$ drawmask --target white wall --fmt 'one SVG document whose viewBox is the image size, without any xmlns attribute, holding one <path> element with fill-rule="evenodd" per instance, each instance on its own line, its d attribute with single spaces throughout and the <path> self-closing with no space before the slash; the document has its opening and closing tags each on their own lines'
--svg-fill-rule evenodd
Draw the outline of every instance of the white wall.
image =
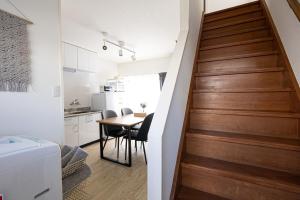
<svg viewBox="0 0 300 200">
<path fill-rule="evenodd" d="M 203 8 L 203 0 L 182 0 L 181 3 L 181 23 L 181 30 L 176 48 L 170 62 L 170 66 L 168 72 L 164 85 L 161 96 L 149 133 L 148 164 L 148 199 L 151 200 L 169 199 L 172 187 L 173 177 L 176 164 L 179 143 L 181 135 L 189 89 L 194 61 Z"/>
<path fill-rule="evenodd" d="M 105 84 L 107 79 L 112 79 L 118 75 L 118 71 L 117 64 L 113 62 L 101 59 L 101 60 L 97 69 L 97 73 L 90 73 L 77 71 L 76 73 L 68 72 L 64 72 L 63 78 L 64 80 L 64 102 L 65 108 L 69 108 L 71 103 L 74 99 L 78 99 L 82 107 L 91 105 L 91 94 L 94 93 L 99 92 L 99 86 Z M 62 41 L 93 51 L 98 52 L 99 50 L 101 38 L 99 33 L 93 30 L 87 28 L 69 19 L 63 18 L 62 21 Z"/>
<path fill-rule="evenodd" d="M 27 93 L 20 93 L 0 92 L 0 135 L 29 135 L 47 139 L 60 143 L 63 138 L 63 118 L 62 97 L 53 97 L 53 87 L 57 86 L 61 86 L 60 48 L 60 0 L 14 0 L 15 5 L 35 24 L 28 26 L 31 55 L 32 79 L 32 89 Z M 0 9 L 19 15 L 19 14 L 12 6 L 8 4 L 6 0 L 0 0 Z"/>
<path fill-rule="evenodd" d="M 131 62 L 128 63 L 118 64 L 118 72 L 120 76 L 140 75 L 147 74 L 156 74 L 162 72 L 167 72 L 168 70 L 169 65 L 171 57 L 167 57 L 165 58 L 160 58 L 148 60 Z"/>
<path fill-rule="evenodd" d="M 217 0 L 206 0 L 206 12 L 208 13 L 213 12 L 224 9 L 236 6 L 247 3 L 254 1 L 257 1 L 255 0 L 227 0 L 223 1 Z"/>
<path fill-rule="evenodd" d="M 300 28 L 300 24 L 296 16 L 293 12 L 289 6 L 287 1 L 270 0 L 266 0 L 269 9 L 280 36 L 281 40 L 282 41 L 292 67 L 299 84 L 300 84 Z"/>
</svg>

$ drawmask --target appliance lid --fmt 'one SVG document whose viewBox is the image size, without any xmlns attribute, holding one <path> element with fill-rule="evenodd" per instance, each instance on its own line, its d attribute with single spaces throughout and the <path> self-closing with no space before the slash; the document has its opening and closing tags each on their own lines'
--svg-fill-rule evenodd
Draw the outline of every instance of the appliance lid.
<svg viewBox="0 0 300 200">
<path fill-rule="evenodd" d="M 0 156 L 3 156 L 7 154 L 19 152 L 18 151 L 26 150 L 37 147 L 41 146 L 41 144 L 32 140 L 25 138 L 14 136 L 3 136 L 5 137 L 0 137 Z"/>
</svg>

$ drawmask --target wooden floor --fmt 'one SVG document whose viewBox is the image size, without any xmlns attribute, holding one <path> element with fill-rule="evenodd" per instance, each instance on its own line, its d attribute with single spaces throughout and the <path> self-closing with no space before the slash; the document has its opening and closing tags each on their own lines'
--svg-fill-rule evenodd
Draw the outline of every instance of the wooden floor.
<svg viewBox="0 0 300 200">
<path fill-rule="evenodd" d="M 91 200 L 121 200 L 142 200 L 147 198 L 147 167 L 144 161 L 143 151 L 138 143 L 137 153 L 135 152 L 134 145 L 132 145 L 132 158 L 133 164 L 131 168 L 126 167 L 122 166 L 100 159 L 99 148 L 99 143 L 97 143 L 84 148 L 89 154 L 87 161 L 88 165 L 92 168 L 92 174 L 89 180 L 87 191 L 91 196 Z M 114 147 L 114 140 L 110 140 L 106 149 L 105 154 L 116 158 L 116 150 Z M 124 153 L 125 141 L 120 149 L 120 159 L 124 159 Z"/>
</svg>

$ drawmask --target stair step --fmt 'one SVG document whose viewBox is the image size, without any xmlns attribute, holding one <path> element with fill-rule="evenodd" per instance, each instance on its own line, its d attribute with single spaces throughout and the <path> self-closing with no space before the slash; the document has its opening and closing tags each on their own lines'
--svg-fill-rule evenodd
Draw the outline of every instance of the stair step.
<svg viewBox="0 0 300 200">
<path fill-rule="evenodd" d="M 273 68 L 278 66 L 278 56 L 277 52 L 269 52 L 265 53 L 265 52 L 261 54 L 256 54 L 255 53 L 253 57 L 244 57 L 224 60 L 220 60 L 207 62 L 199 62 L 198 65 L 198 72 L 205 72 L 218 71 L 223 70 L 221 71 L 230 70 L 237 70 L 250 69 L 248 68 L 255 69 L 267 68 L 269 67 Z"/>
<path fill-rule="evenodd" d="M 190 114 L 189 127 L 192 129 L 204 130 L 208 131 L 229 132 L 240 134 L 263 136 L 271 137 L 275 137 L 287 139 L 295 139 L 299 138 L 300 131 L 299 128 L 299 121 L 300 115 L 296 113 L 286 112 L 273 112 L 257 111 L 227 110 L 205 109 L 191 109 Z"/>
<path fill-rule="evenodd" d="M 255 12 L 260 11 L 262 11 L 262 8 L 258 7 L 252 7 L 254 8 L 249 8 L 242 10 L 237 11 L 228 13 L 228 14 L 225 15 L 227 16 L 222 16 L 211 18 L 210 19 L 206 16 L 204 19 L 204 24 L 206 24 L 212 22 L 221 20 L 234 17 L 239 17 L 239 16 Z"/>
<path fill-rule="evenodd" d="M 207 193 L 197 190 L 187 187 L 181 187 L 179 191 L 179 193 L 176 199 L 179 200 L 229 200 L 221 197 L 220 197 Z"/>
<path fill-rule="evenodd" d="M 194 95 L 196 93 L 257 93 L 274 92 L 293 92 L 294 90 L 290 88 L 251 88 L 249 89 L 211 89 L 193 90 Z"/>
<path fill-rule="evenodd" d="M 228 110 L 223 110 L 205 109 L 191 109 L 191 113 L 200 113 L 211 114 L 228 115 L 247 116 L 255 116 L 270 117 L 289 118 L 299 118 L 300 120 L 300 113 L 296 113 L 280 112 L 266 112 L 246 111 L 238 110 L 240 111 Z"/>
<path fill-rule="evenodd" d="M 221 28 L 208 30 L 202 32 L 202 38 L 211 37 L 217 36 L 234 34 L 240 31 L 249 30 L 249 29 L 263 27 L 268 28 L 269 26 L 267 23 L 266 18 L 261 18 L 257 20 L 251 20 L 248 22 L 243 23 L 230 26 L 226 26 Z"/>
<path fill-rule="evenodd" d="M 197 134 L 188 132 L 186 135 L 186 152 L 193 155 L 202 156 L 238 164 L 242 164 L 280 171 L 287 172 L 300 175 L 300 165 L 299 161 L 300 157 L 299 152 L 299 139 L 277 139 L 273 137 L 266 137 L 247 134 L 242 135 L 242 134 L 229 133 L 212 131 L 204 131 L 198 130 Z"/>
<path fill-rule="evenodd" d="M 270 37 L 271 35 L 269 29 L 265 27 L 260 27 L 258 28 L 253 28 L 249 31 L 250 30 L 244 31 L 246 30 L 241 30 L 237 33 L 224 34 L 220 36 L 214 36 L 210 38 L 202 38 L 201 43 L 200 42 L 201 47 L 213 46 L 214 45 L 224 44 L 242 41 L 251 40 L 255 39 L 262 38 Z"/>
<path fill-rule="evenodd" d="M 274 68 L 268 67 L 270 68 L 259 68 L 255 69 L 247 68 L 235 69 L 214 71 L 210 72 L 205 72 L 195 73 L 194 76 L 197 77 L 215 76 L 225 75 L 242 74 L 258 73 L 275 72 L 280 72 L 285 71 L 285 68 L 279 67 L 272 67 Z"/>
<path fill-rule="evenodd" d="M 283 71 L 265 71 L 262 73 L 240 73 L 236 72 L 235 74 L 222 74 L 206 76 L 195 76 L 195 89 L 243 89 L 266 88 L 276 88 L 289 87 L 288 83 L 285 82 L 284 75 Z"/>
<path fill-rule="evenodd" d="M 210 140 L 226 142 L 232 143 L 249 145 L 256 146 L 266 147 L 295 151 L 300 151 L 300 140 L 298 139 L 289 139 L 275 138 L 263 136 L 259 136 L 242 134 L 229 133 L 212 131 L 204 131 L 191 129 L 187 134 L 187 136 L 191 136 L 196 137 L 200 139 L 210 139 Z"/>
<path fill-rule="evenodd" d="M 212 59 L 227 56 L 233 56 L 246 54 L 258 52 L 263 51 L 271 51 L 274 49 L 273 42 L 273 38 L 264 38 L 262 39 L 257 39 L 248 41 L 236 42 L 228 44 L 225 44 L 206 47 L 202 48 L 199 53 L 200 60 L 203 59 Z"/>
<path fill-rule="evenodd" d="M 213 26 L 205 26 L 204 24 L 203 31 L 207 31 L 217 29 L 223 28 L 225 27 L 237 25 L 246 23 L 260 20 L 265 19 L 265 17 L 263 16 L 258 16 L 260 17 L 255 17 L 247 19 L 243 19 L 238 21 L 230 22 L 219 25 Z"/>
<path fill-rule="evenodd" d="M 201 40 L 203 41 L 207 40 L 220 38 L 224 37 L 229 36 L 237 35 L 245 33 L 249 33 L 262 30 L 269 30 L 269 28 L 265 26 L 262 26 L 258 27 L 248 28 L 246 29 L 233 31 L 229 33 L 221 33 L 216 35 L 212 35 L 202 36 Z"/>
<path fill-rule="evenodd" d="M 237 15 L 233 16 L 227 16 L 221 19 L 211 21 L 207 22 L 204 22 L 204 27 L 212 27 L 221 25 L 231 23 L 237 22 L 238 21 L 245 20 L 257 17 L 262 17 L 263 15 L 263 13 L 261 8 L 257 8 L 253 9 L 248 9 L 248 11 L 243 13 L 237 13 Z"/>
<path fill-rule="evenodd" d="M 183 174 L 188 173 L 194 172 L 195 176 L 193 181 L 197 182 L 197 172 L 201 173 L 205 173 L 227 179 L 236 180 L 245 184 L 236 184 L 240 186 L 235 192 L 227 190 L 232 187 L 223 183 L 223 192 L 232 195 L 247 195 L 246 193 L 243 193 L 243 188 L 248 185 L 255 185 L 258 187 L 268 188 L 276 190 L 280 193 L 280 192 L 295 193 L 291 196 L 300 198 L 300 177 L 292 174 L 256 167 L 240 164 L 236 164 L 224 161 L 217 160 L 203 157 L 199 157 L 190 155 L 186 155 L 182 164 L 183 170 Z M 252 192 L 259 193 L 255 195 L 260 195 L 259 198 L 252 198 L 255 199 L 270 199 L 266 197 L 271 194 L 265 193 L 259 194 L 260 190 L 255 191 L 253 189 Z M 189 186 L 191 180 L 186 180 L 187 178 L 183 175 L 183 182 L 185 186 Z M 276 199 L 289 199 L 290 195 L 284 196 L 283 194 L 278 197 L 273 198 Z M 233 198 L 233 196 L 228 196 L 227 198 L 239 199 L 238 197 Z M 218 188 L 210 186 L 212 191 Z M 247 199 L 249 198 L 242 197 L 241 199 Z M 241 193 L 238 193 L 239 189 L 241 189 Z M 199 180 L 200 185 L 201 184 L 202 180 Z M 204 185 L 202 189 L 207 188 Z M 205 192 L 211 192 L 210 190 Z M 265 194 L 267 196 L 264 198 Z M 224 195 L 225 197 L 228 195 Z"/>
<path fill-rule="evenodd" d="M 257 8 L 261 8 L 259 1 L 253 1 L 255 2 L 250 2 L 245 4 L 237 5 L 239 6 L 232 7 L 225 9 L 213 12 L 207 13 L 205 15 L 205 20 L 209 20 L 220 17 L 226 17 L 223 14 L 227 15 L 232 13 L 240 12 L 244 10 L 246 10 L 246 11 L 250 9 Z M 223 16 L 220 16 L 221 15 Z"/>
<path fill-rule="evenodd" d="M 210 92 L 202 93 L 193 93 L 193 98 L 192 102 L 193 108 L 208 109 L 222 109 L 239 110 L 260 111 L 283 112 L 291 112 L 295 111 L 293 105 L 294 99 L 296 100 L 295 96 L 291 95 L 290 91 L 282 91 L 278 92 L 271 91 L 273 92 L 232 92 L 234 93 L 227 92 L 223 93 L 219 92 L 215 93 Z"/>
<path fill-rule="evenodd" d="M 266 41 L 273 41 L 273 37 L 264 37 L 266 38 L 261 38 L 249 40 L 243 41 L 233 42 L 231 43 L 221 44 L 209 46 L 204 47 L 200 48 L 200 51 L 204 51 L 214 49 L 216 49 L 228 47 L 239 46 L 249 44 L 258 43 Z"/>
<path fill-rule="evenodd" d="M 256 57 L 261 56 L 274 54 L 278 54 L 278 51 L 262 51 L 260 52 L 250 53 L 246 53 L 238 55 L 226 56 L 222 56 L 215 58 L 211 58 L 198 60 L 199 63 L 207 62 L 218 61 L 228 60 L 244 58 Z"/>
</svg>

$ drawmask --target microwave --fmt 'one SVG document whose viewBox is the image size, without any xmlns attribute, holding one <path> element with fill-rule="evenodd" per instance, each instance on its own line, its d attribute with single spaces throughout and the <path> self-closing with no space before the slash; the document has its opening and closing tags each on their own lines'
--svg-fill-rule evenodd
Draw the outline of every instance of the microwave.
<svg viewBox="0 0 300 200">
<path fill-rule="evenodd" d="M 112 91 L 112 87 L 111 86 L 107 86 L 103 85 L 104 86 L 100 86 L 100 92 L 107 92 Z"/>
</svg>

